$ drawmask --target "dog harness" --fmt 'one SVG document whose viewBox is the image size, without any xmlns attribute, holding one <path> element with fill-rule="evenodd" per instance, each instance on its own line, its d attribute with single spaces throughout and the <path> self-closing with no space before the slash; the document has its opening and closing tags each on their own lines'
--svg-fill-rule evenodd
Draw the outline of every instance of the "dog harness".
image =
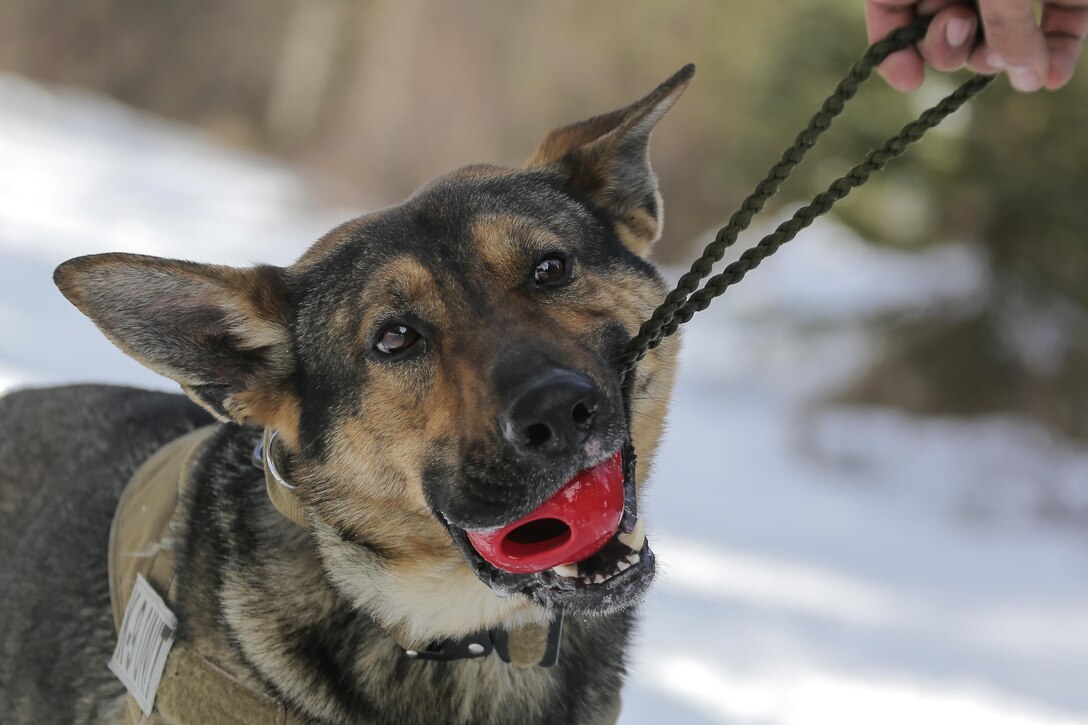
<svg viewBox="0 0 1088 725">
<path fill-rule="evenodd" d="M 122 493 L 110 528 L 108 567 L 111 607 L 116 630 L 120 632 L 124 614 L 139 574 L 168 602 L 175 600 L 173 536 L 178 524 L 178 503 L 190 480 L 190 473 L 201 448 L 217 427 L 213 425 L 197 429 L 163 446 L 135 472 Z M 189 723 L 218 723 L 302 725 L 303 721 L 254 683 L 243 682 L 180 640 L 171 648 L 155 699 L 154 714 L 170 725 Z M 500 628 L 479 632 L 464 638 L 443 640 L 424 647 L 398 642 L 408 658 L 444 661 L 484 657 L 496 652 L 503 661 L 522 667 L 554 665 L 557 660 L 563 619 L 558 616 L 549 627 L 530 625 L 511 631 Z M 264 470 L 267 492 L 277 510 L 295 524 L 308 529 L 308 518 L 290 483 L 281 476 L 275 453 L 275 435 L 267 430 L 253 457 Z M 124 709 L 124 725 L 134 725 L 147 721 L 135 698 L 129 694 Z M 615 715 L 601 721 L 615 722 Z"/>
</svg>

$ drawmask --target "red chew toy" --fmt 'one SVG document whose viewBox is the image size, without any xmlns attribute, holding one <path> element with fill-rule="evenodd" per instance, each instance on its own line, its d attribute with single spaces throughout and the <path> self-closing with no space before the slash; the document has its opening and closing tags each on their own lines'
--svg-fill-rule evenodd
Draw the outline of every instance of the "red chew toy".
<svg viewBox="0 0 1088 725">
<path fill-rule="evenodd" d="M 539 507 L 521 519 L 498 529 L 466 532 L 470 541 L 483 558 L 498 568 L 515 573 L 535 573 L 560 565 L 581 561 L 600 551 L 617 530 L 623 513 L 624 497 L 622 455 L 618 451 L 613 457 L 594 467 L 579 473 Z"/>
</svg>

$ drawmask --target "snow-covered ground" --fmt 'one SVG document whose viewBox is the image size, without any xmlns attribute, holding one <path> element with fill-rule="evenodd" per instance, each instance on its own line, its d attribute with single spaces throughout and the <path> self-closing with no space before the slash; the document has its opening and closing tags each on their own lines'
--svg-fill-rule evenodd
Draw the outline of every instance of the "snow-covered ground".
<svg viewBox="0 0 1088 725">
<path fill-rule="evenodd" d="M 915 419 L 890 410 L 826 407 L 818 399 L 862 369 L 877 348 L 868 320 L 877 314 L 962 309 L 986 293 L 986 270 L 969 247 L 949 247 L 922 256 L 873 249 L 829 221 L 817 225 L 688 325 L 682 369 L 668 433 L 645 510 L 663 574 L 645 606 L 622 722 L 803 724 L 896 723 L 1088 723 L 1088 535 L 1052 512 L 1088 510 L 1088 450 L 1022 419 Z M 52 287 L 53 266 L 71 256 L 102 251 L 131 251 L 225 263 L 288 262 L 326 229 L 357 211 L 321 208 L 293 172 L 271 161 L 219 147 L 191 131 L 86 95 L 48 90 L 0 75 L 0 388 L 91 380 L 175 388 L 114 350 Z"/>
</svg>

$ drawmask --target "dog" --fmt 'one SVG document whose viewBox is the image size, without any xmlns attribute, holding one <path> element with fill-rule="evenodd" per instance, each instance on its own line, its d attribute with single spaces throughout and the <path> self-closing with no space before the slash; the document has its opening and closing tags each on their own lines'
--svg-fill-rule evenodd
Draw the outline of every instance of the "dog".
<svg viewBox="0 0 1088 725">
<path fill-rule="evenodd" d="M 105 667 L 116 640 L 107 583 L 107 532 L 127 480 L 161 446 L 203 425 L 217 424 L 192 463 L 171 543 L 174 581 L 168 604 L 177 617 L 177 641 L 288 712 L 294 723 L 599 723 L 617 719 L 636 607 L 653 580 L 655 564 L 636 505 L 662 431 L 676 368 L 677 338 L 666 339 L 641 361 L 624 393 L 616 367 L 627 343 L 667 290 L 647 256 L 662 230 L 662 200 L 648 154 L 650 133 L 688 85 L 695 69 L 688 65 L 641 100 L 616 111 L 552 130 L 521 170 L 477 164 L 431 180 L 401 204 L 359 217 L 327 233 L 289 267 L 232 268 L 129 254 L 92 255 L 61 263 L 53 277 L 60 291 L 128 355 L 180 384 L 186 396 L 90 384 L 16 392 L 0 400 L 0 643 L 0 709 L 9 723 L 116 723 L 124 717 L 125 688 Z M 622 516 L 591 555 L 541 570 L 516 571 L 485 555 L 478 542 L 537 511 L 582 475 L 616 461 Z M 535 627 L 559 639 L 555 666 L 514 666 L 494 654 L 449 661 L 426 660 L 428 643 Z M 264 431 L 272 431 L 280 473 L 305 515 L 304 528 L 278 514 L 252 461 Z M 527 547 L 582 533 L 550 530 L 528 535 Z"/>
</svg>

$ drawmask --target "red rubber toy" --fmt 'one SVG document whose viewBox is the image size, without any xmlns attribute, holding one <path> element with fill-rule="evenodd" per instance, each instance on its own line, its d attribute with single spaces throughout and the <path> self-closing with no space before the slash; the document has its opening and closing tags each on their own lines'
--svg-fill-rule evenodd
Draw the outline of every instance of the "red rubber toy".
<svg viewBox="0 0 1088 725">
<path fill-rule="evenodd" d="M 622 454 L 618 451 L 613 457 L 592 468 L 579 473 L 539 507 L 521 519 L 498 529 L 466 532 L 470 541 L 483 558 L 500 569 L 514 573 L 533 573 L 586 559 L 601 550 L 617 531 L 623 513 L 624 497 Z"/>
</svg>

